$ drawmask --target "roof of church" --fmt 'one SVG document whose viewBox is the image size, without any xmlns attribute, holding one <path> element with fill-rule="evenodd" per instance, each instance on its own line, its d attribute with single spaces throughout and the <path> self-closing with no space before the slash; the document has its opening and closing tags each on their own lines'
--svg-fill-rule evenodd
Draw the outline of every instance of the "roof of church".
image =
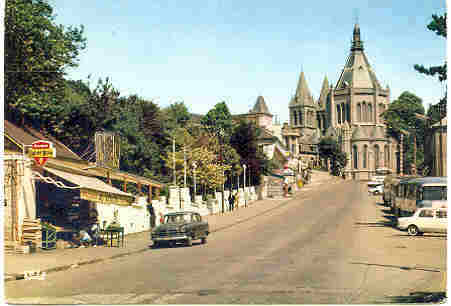
<svg viewBox="0 0 451 306">
<path fill-rule="evenodd" d="M 251 109 L 251 113 L 263 113 L 270 114 L 269 110 L 263 97 L 261 96 L 259 96 L 252 110 Z"/>
<path fill-rule="evenodd" d="M 303 70 L 300 75 L 297 87 L 295 96 L 290 103 L 290 105 L 297 104 L 301 104 L 315 106 L 315 104 L 312 96 L 307 84 L 305 77 Z"/>
<path fill-rule="evenodd" d="M 326 106 L 327 94 L 328 96 L 329 90 L 329 85 L 328 81 L 327 76 L 325 76 L 322 86 L 319 99 L 318 100 L 318 104 L 321 109 L 325 108 Z"/>
<path fill-rule="evenodd" d="M 345 66 L 342 71 L 335 88 L 340 89 L 348 87 L 361 88 L 374 88 L 382 89 L 382 88 L 376 76 L 369 63 L 364 51 L 363 43 L 360 38 L 360 29 L 357 23 L 354 28 L 353 39 L 351 48 L 351 52 L 347 59 Z"/>
</svg>

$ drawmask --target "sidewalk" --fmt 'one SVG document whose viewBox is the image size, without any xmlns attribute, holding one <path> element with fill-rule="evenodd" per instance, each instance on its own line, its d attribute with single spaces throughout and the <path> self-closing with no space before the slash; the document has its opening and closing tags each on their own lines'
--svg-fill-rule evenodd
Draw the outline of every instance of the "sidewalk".
<svg viewBox="0 0 451 306">
<path fill-rule="evenodd" d="M 49 273 L 71 269 L 83 265 L 95 263 L 139 253 L 147 251 L 151 251 L 151 244 L 149 231 L 137 233 L 125 236 L 125 246 L 122 248 L 101 247 L 96 247 L 69 249 L 59 249 L 47 251 L 42 251 L 37 253 L 20 255 L 4 255 L 5 262 L 4 267 L 5 281 L 24 279 L 24 271 L 37 271 Z M 234 224 L 244 222 L 248 219 L 272 209 L 292 199 L 293 198 L 279 198 L 277 199 L 268 199 L 251 202 L 247 207 L 243 207 L 231 212 L 227 212 L 223 214 L 209 215 L 203 218 L 208 221 L 212 235 L 216 232 L 231 226 Z M 315 186 L 336 179 L 324 176 L 305 187 Z M 296 194 L 301 194 L 305 189 L 300 189 Z"/>
</svg>

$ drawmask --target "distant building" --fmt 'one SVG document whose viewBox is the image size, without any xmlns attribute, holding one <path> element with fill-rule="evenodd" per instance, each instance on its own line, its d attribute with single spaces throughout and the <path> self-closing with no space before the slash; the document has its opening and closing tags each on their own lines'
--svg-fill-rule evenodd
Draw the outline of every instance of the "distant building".
<svg viewBox="0 0 451 306">
<path fill-rule="evenodd" d="M 432 125 L 430 133 L 431 137 L 426 140 L 426 150 L 429 150 L 425 155 L 430 157 L 432 160 L 430 164 L 431 166 L 430 173 L 427 175 L 434 176 L 447 176 L 447 116 L 440 121 Z"/>
<path fill-rule="evenodd" d="M 380 115 L 387 109 L 390 102 L 390 87 L 383 88 L 379 82 L 366 56 L 361 38 L 359 25 L 355 24 L 353 34 L 353 38 L 349 55 L 336 84 L 329 84 L 326 76 L 323 81 L 319 99 L 315 100 L 310 92 L 303 70 L 300 75 L 295 93 L 288 105 L 290 117 L 289 122 L 281 126 L 272 124 L 272 116 L 265 102 L 263 97 L 259 96 L 253 109 L 247 114 L 238 115 L 235 117 L 253 121 L 258 126 L 272 132 L 279 140 L 292 157 L 304 162 L 319 159 L 318 147 L 321 137 L 331 137 L 337 140 L 342 150 L 347 156 L 348 161 L 345 171 L 346 177 L 356 179 L 369 179 L 374 173 L 377 168 L 388 168 L 397 173 L 401 172 L 402 147 L 395 138 L 389 137 L 386 132 L 386 126 Z"/>
</svg>

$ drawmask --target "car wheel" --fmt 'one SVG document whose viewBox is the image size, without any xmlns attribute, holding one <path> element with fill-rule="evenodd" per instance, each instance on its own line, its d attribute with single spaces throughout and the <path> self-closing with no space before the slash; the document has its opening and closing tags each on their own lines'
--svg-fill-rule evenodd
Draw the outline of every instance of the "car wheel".
<svg viewBox="0 0 451 306">
<path fill-rule="evenodd" d="M 202 244 L 206 244 L 207 240 L 207 237 L 203 237 L 205 238 L 201 238 L 201 242 Z"/>
<path fill-rule="evenodd" d="M 190 237 L 189 236 L 186 240 L 186 246 L 191 247 L 192 245 L 192 238 Z"/>
<path fill-rule="evenodd" d="M 419 233 L 418 227 L 414 225 L 409 225 L 407 229 L 408 234 L 411 236 L 417 236 Z"/>
</svg>

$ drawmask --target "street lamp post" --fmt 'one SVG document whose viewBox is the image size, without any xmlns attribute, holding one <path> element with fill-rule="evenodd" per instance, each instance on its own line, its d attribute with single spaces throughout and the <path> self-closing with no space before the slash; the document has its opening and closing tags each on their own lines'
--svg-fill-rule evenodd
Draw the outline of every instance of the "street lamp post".
<svg viewBox="0 0 451 306">
<path fill-rule="evenodd" d="M 184 152 L 184 188 L 186 188 L 187 172 L 186 174 L 187 168 L 186 152 L 186 148 L 185 143 L 183 148 Z"/>
<path fill-rule="evenodd" d="M 223 160 L 222 143 L 222 139 L 224 135 L 224 131 L 221 129 L 219 129 L 217 134 L 219 143 L 220 154 L 220 158 L 221 166 L 223 166 Z M 225 212 L 224 195 L 224 184 L 222 184 L 221 196 L 222 208 L 222 214 L 226 213 Z"/>
<path fill-rule="evenodd" d="M 194 184 L 194 201 L 196 201 L 196 169 L 197 165 L 196 162 L 193 162 L 193 168 Z"/>
<path fill-rule="evenodd" d="M 244 195 L 245 203 L 245 207 L 247 207 L 246 194 L 246 167 L 247 167 L 246 164 L 243 164 L 244 173 L 243 178 L 244 179 L 243 184 Z"/>
<path fill-rule="evenodd" d="M 175 135 L 173 138 L 173 185 L 176 186 L 176 174 L 175 157 Z"/>
</svg>

